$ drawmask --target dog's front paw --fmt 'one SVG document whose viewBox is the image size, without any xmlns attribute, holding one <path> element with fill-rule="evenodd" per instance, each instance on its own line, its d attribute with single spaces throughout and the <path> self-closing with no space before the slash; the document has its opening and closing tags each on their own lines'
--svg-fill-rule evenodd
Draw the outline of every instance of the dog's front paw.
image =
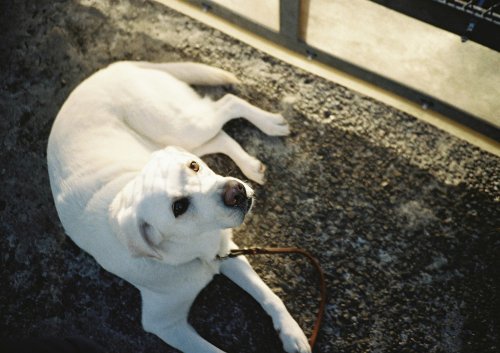
<svg viewBox="0 0 500 353">
<path fill-rule="evenodd" d="M 289 353 L 311 353 L 311 348 L 309 344 L 308 340 L 302 330 L 296 322 L 291 318 L 283 323 L 281 327 L 278 329 L 280 337 L 282 341 L 284 350 Z"/>
<path fill-rule="evenodd" d="M 290 130 L 288 122 L 285 119 L 281 114 L 274 114 L 270 113 L 269 115 L 262 124 L 261 128 L 264 133 L 271 136 L 285 136 L 290 134 Z"/>
</svg>

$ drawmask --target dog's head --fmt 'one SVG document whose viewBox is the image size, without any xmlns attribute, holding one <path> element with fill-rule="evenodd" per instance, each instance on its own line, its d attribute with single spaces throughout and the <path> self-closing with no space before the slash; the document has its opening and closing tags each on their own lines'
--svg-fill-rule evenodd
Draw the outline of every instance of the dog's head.
<svg viewBox="0 0 500 353">
<path fill-rule="evenodd" d="M 141 256 L 150 257 L 172 264 L 191 260 L 208 247 L 219 246 L 220 238 L 213 234 L 219 234 L 220 230 L 241 225 L 253 202 L 253 190 L 246 184 L 234 178 L 219 176 L 197 157 L 181 149 L 170 147 L 153 154 L 151 159 L 139 175 L 130 182 L 118 193 L 110 207 L 110 221 L 116 235 L 135 257 Z"/>
</svg>

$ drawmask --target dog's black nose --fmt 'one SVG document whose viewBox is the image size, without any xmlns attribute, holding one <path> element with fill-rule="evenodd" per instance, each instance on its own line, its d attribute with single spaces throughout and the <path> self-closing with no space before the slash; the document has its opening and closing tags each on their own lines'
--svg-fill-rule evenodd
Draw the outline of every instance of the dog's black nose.
<svg viewBox="0 0 500 353">
<path fill-rule="evenodd" d="M 242 207 L 247 208 L 248 199 L 246 191 L 244 185 L 234 180 L 232 180 L 227 182 L 224 188 L 223 196 L 224 204 L 227 206 Z"/>
</svg>

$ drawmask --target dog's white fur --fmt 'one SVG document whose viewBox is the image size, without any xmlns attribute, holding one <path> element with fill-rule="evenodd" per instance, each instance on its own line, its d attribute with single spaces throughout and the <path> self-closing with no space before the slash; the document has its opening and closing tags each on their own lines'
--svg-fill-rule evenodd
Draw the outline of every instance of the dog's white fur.
<svg viewBox="0 0 500 353">
<path fill-rule="evenodd" d="M 118 62 L 96 73 L 79 85 L 71 94 L 61 109 L 53 125 L 48 144 L 48 166 L 52 190 L 59 216 L 66 231 L 76 244 L 89 253 L 107 270 L 125 279 L 140 290 L 143 304 L 142 321 L 144 328 L 185 353 L 223 352 L 200 337 L 187 322 L 188 312 L 195 298 L 216 273 L 221 272 L 252 295 L 270 316 L 287 352 L 311 352 L 307 339 L 282 302 L 261 280 L 244 257 L 218 261 L 217 255 L 223 256 L 236 246 L 232 241 L 231 227 L 239 226 L 246 212 L 225 205 L 223 198 L 224 188 L 228 181 L 237 179 L 218 176 L 198 158 L 208 153 L 223 153 L 231 157 L 246 176 L 259 183 L 263 183 L 264 168 L 261 162 L 249 155 L 221 129 L 226 122 L 237 117 L 244 117 L 268 135 L 287 135 L 290 131 L 282 115 L 266 112 L 230 94 L 217 101 L 199 97 L 188 84 L 231 84 L 239 82 L 232 74 L 206 65 L 190 63 L 157 64 L 142 62 Z M 173 215 L 172 204 L 180 197 L 189 197 L 190 203 L 186 212 L 178 217 Z M 201 168 L 197 172 L 189 168 L 191 161 L 197 162 Z M 244 183 L 247 195 L 252 196 L 253 190 Z"/>
</svg>

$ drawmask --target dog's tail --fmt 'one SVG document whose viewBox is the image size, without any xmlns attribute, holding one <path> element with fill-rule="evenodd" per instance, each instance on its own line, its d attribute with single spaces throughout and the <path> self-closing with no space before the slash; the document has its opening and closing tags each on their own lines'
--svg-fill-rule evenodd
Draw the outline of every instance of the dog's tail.
<svg viewBox="0 0 500 353">
<path fill-rule="evenodd" d="M 144 62 L 139 61 L 132 63 L 141 68 L 158 70 L 166 72 L 178 79 L 192 85 L 206 85 L 210 86 L 234 84 L 238 84 L 241 82 L 232 73 L 213 67 L 203 64 L 191 62 L 156 63 Z"/>
</svg>

